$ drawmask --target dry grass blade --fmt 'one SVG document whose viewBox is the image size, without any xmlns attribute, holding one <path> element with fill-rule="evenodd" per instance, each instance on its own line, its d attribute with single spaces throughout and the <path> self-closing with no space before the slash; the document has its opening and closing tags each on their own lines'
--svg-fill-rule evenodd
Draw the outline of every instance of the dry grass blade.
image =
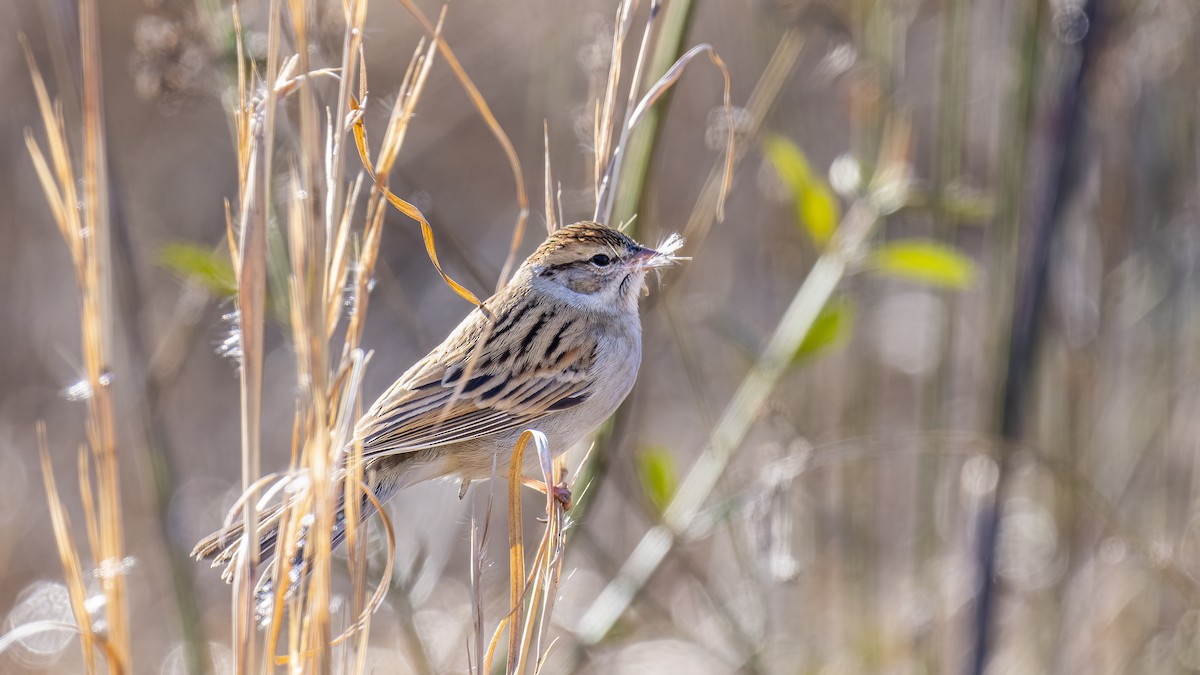
<svg viewBox="0 0 1200 675">
<path fill-rule="evenodd" d="M 347 278 L 350 272 L 349 255 L 351 226 L 362 185 L 362 174 L 360 173 L 341 208 L 341 215 L 331 244 L 332 252 L 324 283 L 326 299 L 326 312 L 325 323 L 327 332 L 325 336 L 326 340 L 331 339 L 338 325 L 341 316 L 345 308 L 343 300 Z"/>
<path fill-rule="evenodd" d="M 633 12 L 636 7 L 636 0 L 622 0 L 617 9 L 614 27 L 613 42 L 610 54 L 609 71 L 606 81 L 603 101 L 597 101 L 593 142 L 595 152 L 593 168 L 597 208 L 603 202 L 602 191 L 612 154 L 612 131 L 616 115 L 615 110 L 623 60 L 624 46 Z M 635 81 L 631 86 L 631 92 L 638 85 Z M 598 208 L 596 214 L 597 219 L 600 213 Z"/>
<path fill-rule="evenodd" d="M 536 448 L 542 473 L 542 485 L 546 498 L 546 526 L 526 582 L 529 597 L 521 646 L 521 659 L 516 672 L 524 672 L 530 653 L 534 655 L 535 673 L 546 656 L 541 651 L 541 646 L 561 571 L 562 550 L 564 545 L 565 505 L 556 495 L 555 462 L 551 455 L 548 443 L 536 442 Z"/>
<path fill-rule="evenodd" d="M 719 70 L 723 79 L 723 104 L 727 119 L 725 159 L 720 191 L 717 195 L 717 219 L 723 219 L 725 198 L 732 184 L 735 150 L 735 127 L 731 96 L 731 76 L 725 63 L 710 45 L 702 44 L 691 48 L 675 62 L 659 80 L 653 84 L 628 115 L 628 119 L 621 127 L 619 140 L 606 164 L 606 168 L 597 186 L 597 200 L 595 218 L 605 223 L 611 219 L 614 202 L 613 195 L 620 177 L 624 148 L 628 145 L 630 135 L 648 111 L 668 90 L 675 85 L 694 58 L 703 53 L 708 55 L 711 61 Z"/>
<path fill-rule="evenodd" d="M 80 557 L 72 539 L 68 516 L 58 491 L 47 445 L 45 423 L 39 422 L 37 426 L 38 444 L 44 482 L 59 558 L 62 563 L 72 611 L 75 617 L 76 628 L 80 633 L 85 667 L 89 673 L 96 673 L 93 646 L 98 638 L 92 629 L 92 623 L 86 606 L 87 594 Z M 110 662 L 110 666 L 121 668 L 119 659 Z"/>
<path fill-rule="evenodd" d="M 77 183 L 71 161 L 71 156 L 60 105 L 52 103 L 43 78 L 24 35 L 19 37 L 35 90 L 35 95 L 45 131 L 48 137 L 48 145 L 53 166 L 53 173 L 31 132 L 26 129 L 25 140 L 53 215 L 74 262 L 77 274 L 84 268 L 84 240 L 76 234 L 83 226 L 80 211 L 74 206 L 80 202 L 76 190 Z M 82 285 L 83 279 L 78 277 L 78 282 Z"/>
<path fill-rule="evenodd" d="M 367 629 L 371 615 L 381 606 L 388 590 L 395 562 L 395 546 L 396 542 L 394 530 L 391 520 L 386 511 L 367 485 L 360 482 L 359 487 L 363 495 L 369 499 L 381 519 L 386 537 L 387 543 L 385 564 L 380 576 L 380 581 L 366 607 L 358 616 L 357 620 L 353 623 L 340 635 L 332 641 L 331 645 L 339 644 L 358 634 L 362 633 Z"/>
<path fill-rule="evenodd" d="M 365 129 L 360 113 L 354 121 L 353 130 L 360 157 L 364 167 L 376 188 L 397 210 L 420 224 L 423 241 L 427 255 L 442 279 L 461 297 L 482 308 L 482 302 L 471 292 L 451 278 L 443 269 L 437 256 L 432 227 L 420 210 L 410 203 L 394 194 L 382 183 L 375 170 L 370 158 Z M 355 111 L 362 113 L 356 100 L 352 106 Z"/>
<path fill-rule="evenodd" d="M 529 212 L 529 205 L 524 176 L 516 150 L 491 111 L 487 103 L 447 43 L 441 38 L 440 25 L 436 28 L 412 0 L 400 0 L 400 2 L 411 15 L 415 17 L 424 30 L 434 41 L 475 107 L 493 135 L 500 144 L 510 165 L 514 178 L 519 210 L 508 254 L 502 267 L 496 290 L 499 291 L 507 281 L 512 268 L 522 239 Z"/>
<path fill-rule="evenodd" d="M 718 220 L 724 220 L 724 201 L 732 183 L 736 131 L 731 98 L 731 75 L 725 63 L 710 45 L 702 44 L 692 48 L 677 60 L 675 64 L 652 86 L 634 110 L 626 127 L 626 133 L 632 130 L 642 118 L 647 110 L 657 102 L 665 92 L 677 82 L 692 59 L 702 53 L 706 53 L 711 61 L 719 70 L 723 79 L 723 104 L 727 119 L 725 162 L 722 189 L 719 195 L 717 213 Z"/>
<path fill-rule="evenodd" d="M 511 615 L 508 622 L 509 642 L 506 673 L 519 673 L 518 665 L 524 657 L 521 642 L 524 614 L 521 610 L 525 597 L 525 569 L 524 554 L 521 481 L 524 453 L 530 440 L 536 438 L 536 442 L 544 445 L 547 441 L 540 432 L 524 431 L 518 439 L 510 463 L 508 497 L 509 563 Z"/>
<path fill-rule="evenodd" d="M 543 637 L 547 628 L 560 575 L 566 518 L 566 509 L 555 488 L 555 476 L 565 476 L 565 463 L 552 457 L 547 439 L 542 432 L 530 428 L 518 438 L 510 463 L 508 491 L 509 513 L 509 554 L 510 610 L 499 622 L 485 652 L 482 645 L 483 621 L 481 587 L 476 566 L 482 566 L 482 549 L 479 542 L 473 538 L 474 554 L 472 584 L 475 594 L 476 651 L 484 654 L 481 665 L 475 665 L 475 672 L 490 672 L 495 653 L 505 632 L 508 631 L 508 649 L 505 672 L 512 674 L 525 672 L 529 663 L 534 663 L 534 672 L 539 672 L 547 654 L 541 648 Z M 522 484 L 534 486 L 546 495 L 547 524 L 532 563 L 527 572 L 524 545 L 521 488 Z M 523 458 L 531 441 L 535 446 L 542 475 L 541 481 L 522 477 Z"/>
<path fill-rule="evenodd" d="M 375 185 L 386 188 L 389 175 L 398 157 L 407 134 L 408 126 L 413 118 L 436 53 L 432 45 L 419 44 L 408 66 L 387 125 L 379 152 L 379 161 L 372 175 Z M 374 273 L 387 206 L 390 202 L 380 190 L 371 192 L 360 253 L 355 267 L 354 310 L 350 318 L 345 341 L 347 349 L 358 348 L 369 297 L 369 285 Z M 358 137 L 362 120 L 361 111 L 356 108 L 357 100 L 366 100 L 367 90 L 365 69 L 361 71 L 359 99 L 351 98 L 350 126 L 361 156 L 366 158 L 366 131 L 363 127 L 361 146 Z M 440 31 L 445 13 L 444 9 L 436 30 Z"/>
<path fill-rule="evenodd" d="M 343 0 L 343 16 L 346 28 L 343 32 L 342 61 L 340 72 L 347 75 L 339 79 L 337 106 L 332 117 L 340 125 L 347 117 L 352 96 L 351 89 L 355 80 L 352 76 L 358 65 L 362 50 L 362 44 L 368 5 L 368 0 Z M 343 184 L 345 154 L 342 150 L 343 134 L 328 130 L 326 137 L 325 168 L 326 192 L 325 213 L 327 230 L 331 230 Z M 334 235 L 332 245 L 344 244 L 348 238 Z"/>
<path fill-rule="evenodd" d="M 234 23 L 238 54 L 239 98 L 235 119 L 239 181 L 239 215 L 236 266 L 238 320 L 236 327 L 240 343 L 239 384 L 241 432 L 241 469 L 243 490 L 249 490 L 261 473 L 261 421 L 266 279 L 266 245 L 275 125 L 275 108 L 278 95 L 275 86 L 266 86 L 260 115 L 251 89 L 258 87 L 259 79 L 246 61 L 242 46 L 243 37 L 237 2 L 233 4 Z M 255 500 L 248 498 L 243 508 L 241 549 L 244 553 L 234 566 L 232 619 L 235 666 L 239 672 L 247 672 L 257 660 L 253 620 L 255 605 L 253 581 L 258 560 L 258 515 Z M 280 62 L 277 48 L 281 34 L 280 1 L 269 2 L 266 82 L 274 84 L 280 76 Z M 250 82 L 246 78 L 246 72 L 251 72 Z"/>
<path fill-rule="evenodd" d="M 545 209 L 548 234 L 553 234 L 561 225 L 556 216 L 553 188 L 553 178 L 551 165 L 548 130 L 548 122 L 543 119 L 544 161 L 544 189 Z"/>
<path fill-rule="evenodd" d="M 545 561 L 543 567 L 545 588 L 542 594 L 543 600 L 539 618 L 537 637 L 533 653 L 541 655 L 535 669 L 535 673 L 540 671 L 557 638 L 543 650 L 541 644 L 542 640 L 546 633 L 558 593 L 558 587 L 562 574 L 563 554 L 566 542 L 565 537 L 567 526 L 567 513 L 564 503 L 551 497 L 548 490 L 547 512 L 549 516 L 547 526 L 539 554 Z M 551 474 L 544 476 L 546 487 L 551 486 L 556 479 L 560 484 L 567 473 L 565 456 L 560 455 L 550 464 Z"/>
<path fill-rule="evenodd" d="M 804 42 L 803 35 L 793 28 L 784 34 L 745 105 L 749 124 L 743 131 L 747 139 L 755 139 L 762 124 L 799 57 Z M 714 170 L 707 179 L 684 229 L 683 236 L 695 246 L 703 242 L 713 221 L 717 215 L 721 197 L 724 192 L 729 169 L 728 165 L 721 171 Z M 749 144 L 743 143 L 731 156 L 735 168 Z"/>
<path fill-rule="evenodd" d="M 470 671 L 475 675 L 481 675 L 486 671 L 484 645 L 484 609 L 482 581 L 482 575 L 490 526 L 497 469 L 498 457 L 493 455 L 487 503 L 482 530 L 479 527 L 473 507 L 471 517 L 471 547 L 470 578 L 472 593 L 472 613 L 475 644 L 475 658 Z M 486 663 L 491 664 L 491 650 L 486 655 Z"/>
<path fill-rule="evenodd" d="M 115 416 L 110 371 L 112 343 L 107 164 L 105 149 L 98 11 L 95 0 L 79 1 L 83 96 L 82 119 L 82 174 L 75 172 L 65 124 L 59 104 L 52 102 L 43 79 L 23 38 L 23 45 L 48 143 L 50 161 L 30 132 L 26 132 L 26 143 L 58 228 L 70 252 L 81 297 L 80 321 L 87 390 L 87 438 L 96 473 L 97 489 L 93 494 L 85 461 L 81 460 L 81 480 L 87 493 L 84 504 L 88 519 L 88 538 L 105 598 L 105 617 L 113 670 L 127 670 L 129 662 L 129 639 L 126 600 L 124 536 L 116 445 Z M 55 523 L 59 550 L 68 577 L 81 577 L 81 566 L 65 522 L 65 516 L 52 481 L 47 485 L 54 511 L 64 519 Z M 95 668 L 89 639 L 85 639 L 85 659 L 88 668 Z M 80 629 L 90 634 L 85 611 Z M 82 181 L 82 199 L 76 191 L 77 175 Z M 72 590 L 73 602 L 82 589 Z"/>
</svg>

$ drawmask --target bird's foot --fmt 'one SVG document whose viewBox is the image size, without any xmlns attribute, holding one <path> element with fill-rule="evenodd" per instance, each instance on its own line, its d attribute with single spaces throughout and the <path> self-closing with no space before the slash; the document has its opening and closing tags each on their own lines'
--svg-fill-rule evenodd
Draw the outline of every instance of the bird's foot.
<svg viewBox="0 0 1200 675">
<path fill-rule="evenodd" d="M 550 488 L 550 495 L 561 505 L 564 510 L 569 510 L 572 504 L 572 495 L 565 479 Z M 547 493 L 546 483 L 539 479 L 527 477 L 523 477 L 522 481 L 524 485 L 532 488 L 543 494 Z"/>
<path fill-rule="evenodd" d="M 560 504 L 564 511 L 570 510 L 572 503 L 572 494 L 569 487 L 565 481 L 561 481 L 552 488 L 554 498 Z"/>
</svg>

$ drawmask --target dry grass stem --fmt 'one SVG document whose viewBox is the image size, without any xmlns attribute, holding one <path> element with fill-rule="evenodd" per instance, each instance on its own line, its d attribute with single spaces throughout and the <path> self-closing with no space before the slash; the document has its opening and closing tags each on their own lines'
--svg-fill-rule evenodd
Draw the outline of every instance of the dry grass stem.
<svg viewBox="0 0 1200 675">
<path fill-rule="evenodd" d="M 44 425 L 39 425 L 39 443 L 59 554 L 67 580 L 72 608 L 82 638 L 85 668 L 95 672 L 94 644 L 102 644 L 110 670 L 123 673 L 129 669 L 130 651 L 125 573 L 129 564 L 125 552 L 111 369 L 113 337 L 107 162 L 105 148 L 98 12 L 96 0 L 79 0 L 83 96 L 82 119 L 82 173 L 73 168 L 69 137 L 60 104 L 52 101 L 25 39 L 21 38 L 47 140 L 49 160 L 29 130 L 24 137 L 55 222 L 71 255 L 80 296 L 80 318 L 87 397 L 86 433 L 89 450 L 81 450 L 80 479 L 89 546 L 104 597 L 105 637 L 96 636 L 87 608 L 82 564 L 51 472 Z M 91 488 L 91 463 L 95 466 L 96 491 Z M 82 179 L 82 194 L 77 193 L 77 176 Z"/>
<path fill-rule="evenodd" d="M 358 0 L 343 4 L 344 31 L 340 69 L 311 68 L 307 55 L 309 6 L 297 0 L 287 2 L 294 56 L 283 57 L 283 3 L 273 1 L 268 19 L 267 67 L 263 77 L 247 63 L 241 45 L 241 23 L 235 7 L 234 25 L 239 37 L 239 104 L 234 114 L 239 164 L 239 216 L 226 219 L 237 270 L 242 354 L 244 493 L 235 507 L 243 512 L 242 541 L 225 574 L 234 580 L 234 637 L 240 670 L 272 670 L 275 666 L 326 671 L 333 665 L 331 647 L 354 640 L 357 655 L 348 655 L 343 667 L 361 673 L 371 616 L 381 605 L 394 562 L 390 522 L 382 515 L 390 551 L 381 582 L 371 592 L 366 581 L 366 536 L 357 526 L 360 499 L 382 513 L 382 507 L 367 489 L 359 445 L 350 442 L 362 408 L 359 393 L 368 356 L 359 347 L 388 203 L 419 220 L 432 262 L 449 284 L 477 304 L 474 296 L 448 278 L 438 264 L 430 226 L 419 212 L 387 190 L 387 176 L 396 160 L 433 61 L 433 44 L 417 48 L 388 123 L 378 165 L 372 166 L 359 102 L 367 98 L 362 41 L 368 3 Z M 262 330 L 265 322 L 266 240 L 272 201 L 268 187 L 274 153 L 274 120 L 279 102 L 295 95 L 299 100 L 299 155 L 288 156 L 289 186 L 283 200 L 286 210 L 288 322 L 296 349 L 296 374 L 303 387 L 297 401 L 291 467 L 285 472 L 261 477 L 257 461 L 262 377 Z M 353 619 L 335 635 L 331 616 L 332 540 L 312 533 L 333 531 L 340 504 L 345 504 L 345 529 L 353 588 Z M 342 147 L 348 142 L 356 145 L 373 185 L 361 231 L 355 224 L 364 176 L 346 184 Z M 275 557 L 261 575 L 257 573 L 258 512 L 269 512 L 278 529 Z M 337 84 L 338 105 L 318 124 L 316 78 L 332 77 Z M 345 314 L 347 322 L 341 347 L 333 352 L 329 344 Z"/>
<path fill-rule="evenodd" d="M 74 545 L 68 516 L 59 494 L 47 445 L 45 423 L 38 422 L 38 440 L 43 476 L 59 558 L 63 566 L 76 629 L 80 634 L 85 664 L 88 673 L 96 672 L 93 650 L 95 642 L 103 640 L 92 631 L 92 621 L 86 606 L 88 592 L 85 586 L 83 568 L 78 551 Z M 109 662 L 112 667 L 121 669 L 119 658 Z M 86 455 L 86 449 L 80 448 L 81 456 Z"/>
<path fill-rule="evenodd" d="M 556 217 L 553 176 L 551 164 L 548 123 L 544 118 L 543 123 L 544 163 L 544 201 L 547 229 L 547 234 L 552 234 L 562 226 L 562 221 Z"/>
<path fill-rule="evenodd" d="M 660 9 L 660 2 L 652 2 L 628 91 L 624 120 L 619 129 L 615 128 L 617 98 L 621 77 L 621 66 L 625 42 L 637 1 L 625 0 L 619 5 L 604 99 L 597 105 L 594 126 L 594 162 L 596 203 L 593 219 L 607 223 L 611 221 L 616 200 L 614 194 L 619 184 L 625 148 L 629 145 L 631 134 L 646 114 L 678 81 L 695 56 L 705 53 L 723 77 L 723 104 L 727 122 L 725 155 L 720 189 L 716 196 L 716 212 L 718 220 L 723 219 L 725 197 L 732 184 L 736 147 L 734 116 L 731 95 L 731 76 L 724 62 L 709 44 L 696 45 L 680 56 L 670 68 L 642 94 L 645 61 Z"/>
<path fill-rule="evenodd" d="M 538 673 L 553 642 L 542 648 L 559 583 L 567 523 L 566 506 L 558 496 L 556 487 L 565 476 L 565 466 L 561 459 L 554 459 L 546 437 L 542 432 L 530 428 L 522 434 L 515 445 L 508 477 L 510 610 L 499 622 L 485 652 L 482 648 L 482 598 L 478 573 L 473 572 L 472 582 L 475 595 L 476 653 L 483 651 L 482 666 L 476 665 L 474 672 L 491 672 L 496 651 L 506 631 L 508 636 L 505 672 L 512 675 L 526 672 L 531 662 Z M 529 483 L 545 493 L 546 499 L 546 525 L 531 564 L 526 567 L 521 485 Z M 524 456 L 530 443 L 534 445 L 542 475 L 540 481 L 522 478 Z M 485 518 L 483 536 L 473 543 L 473 569 L 482 562 L 482 543 L 486 536 L 491 509 L 489 496 L 488 514 Z"/>
<path fill-rule="evenodd" d="M 728 155 L 726 164 L 721 169 L 714 169 L 706 181 L 684 228 L 683 236 L 697 248 L 706 239 L 709 229 L 719 214 L 722 195 L 725 191 L 730 173 L 736 166 L 751 145 L 750 141 L 756 138 L 767 115 L 796 64 L 804 43 L 804 36 L 795 29 L 790 29 L 782 37 L 749 97 L 745 108 L 749 122 L 744 131 L 746 142 L 739 145 L 732 154 Z"/>
</svg>

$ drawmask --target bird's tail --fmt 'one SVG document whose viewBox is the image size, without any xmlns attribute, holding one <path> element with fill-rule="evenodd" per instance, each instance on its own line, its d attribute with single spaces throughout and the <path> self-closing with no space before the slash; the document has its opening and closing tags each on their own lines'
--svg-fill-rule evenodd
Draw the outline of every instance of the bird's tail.
<svg viewBox="0 0 1200 675">
<path fill-rule="evenodd" d="M 227 582 L 232 582 L 235 569 L 240 560 L 243 548 L 244 522 L 237 520 L 219 530 L 205 537 L 198 542 L 191 553 L 192 557 L 201 560 L 211 560 L 211 567 L 223 567 L 222 578 Z M 267 561 L 273 556 L 278 538 L 285 505 L 280 503 L 260 512 L 257 531 L 260 550 L 258 560 Z"/>
<path fill-rule="evenodd" d="M 211 567 L 224 567 L 221 578 L 228 582 L 232 582 L 234 574 L 241 560 L 244 541 L 244 524 L 240 519 L 198 541 L 191 554 L 197 560 L 211 560 Z M 284 517 L 288 512 L 287 503 L 277 503 L 260 511 L 257 532 L 259 547 L 259 561 L 269 562 L 276 552 Z M 334 518 L 334 525 L 331 534 L 331 549 L 336 549 L 346 538 L 346 520 L 343 494 L 339 490 L 338 505 Z M 311 518 L 306 516 L 301 519 L 301 533 L 294 539 L 298 542 L 292 562 L 292 568 L 307 568 L 302 554 L 308 535 L 306 522 L 311 522 Z M 363 524 L 375 511 L 372 500 L 364 497 L 360 505 L 358 519 Z"/>
</svg>

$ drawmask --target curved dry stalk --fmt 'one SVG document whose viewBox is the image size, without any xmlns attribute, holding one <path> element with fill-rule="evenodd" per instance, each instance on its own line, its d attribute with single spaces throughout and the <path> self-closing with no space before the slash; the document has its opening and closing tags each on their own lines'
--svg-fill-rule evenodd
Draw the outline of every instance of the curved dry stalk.
<svg viewBox="0 0 1200 675">
<path fill-rule="evenodd" d="M 440 27 L 435 27 L 412 0 L 398 0 L 418 22 L 435 43 L 481 117 L 503 149 L 513 174 L 519 209 L 518 215 L 508 253 L 497 283 L 496 292 L 503 288 L 515 263 L 518 249 L 523 238 L 529 212 L 529 205 L 525 180 L 518 156 L 512 143 L 496 119 L 486 101 L 460 63 L 453 51 L 441 36 Z"/>
<path fill-rule="evenodd" d="M 360 158 L 365 170 L 379 192 L 400 212 L 419 223 L 427 255 L 442 279 L 461 297 L 482 309 L 482 302 L 473 293 L 451 278 L 443 269 L 438 258 L 431 225 L 419 209 L 412 204 L 394 194 L 378 177 L 370 158 L 363 118 L 359 103 L 356 98 L 352 103 L 352 109 L 355 113 L 353 125 L 353 131 Z"/>
<path fill-rule="evenodd" d="M 390 518 L 381 504 L 365 483 L 358 484 L 380 516 L 388 542 L 387 551 L 388 553 L 380 582 L 366 607 L 355 622 L 329 644 L 333 646 L 341 643 L 367 627 L 371 615 L 377 611 L 385 599 L 395 562 L 395 546 L 396 542 L 394 528 Z"/>
<path fill-rule="evenodd" d="M 417 103 L 421 96 L 436 53 L 432 44 L 427 45 L 421 40 L 415 50 L 403 79 L 384 134 L 375 168 L 376 184 L 387 186 L 388 177 L 398 157 L 407 134 L 408 126 L 414 116 Z M 361 243 L 361 250 L 355 267 L 354 310 L 349 320 L 345 340 L 345 350 L 357 348 L 361 341 L 371 281 L 374 275 L 387 207 L 381 200 L 381 191 L 372 191 L 367 210 L 366 222 Z M 360 73 L 360 100 L 366 100 L 367 92 L 365 67 Z M 361 112 L 355 111 L 351 118 L 351 131 L 355 123 L 361 123 Z M 440 32 L 445 13 L 444 10 L 436 29 Z"/>
<path fill-rule="evenodd" d="M 622 127 L 620 137 L 598 186 L 595 219 L 605 223 L 611 219 L 614 203 L 613 194 L 619 181 L 624 151 L 629 142 L 630 135 L 652 106 L 677 83 L 692 60 L 700 54 L 706 53 L 723 76 L 723 105 L 727 118 L 727 138 L 721 188 L 717 196 L 717 220 L 723 220 L 725 199 L 732 184 L 735 150 L 735 127 L 731 96 L 731 76 L 725 63 L 709 44 L 701 44 L 693 47 L 681 56 L 647 92 L 628 116 L 626 123 Z"/>
<path fill-rule="evenodd" d="M 565 475 L 565 464 L 562 458 L 553 458 L 546 436 L 536 429 L 527 429 L 517 440 L 510 461 L 508 495 L 509 509 L 510 609 L 499 621 L 481 661 L 480 672 L 490 672 L 496 651 L 504 633 L 509 632 L 506 673 L 513 674 L 525 672 L 533 645 L 535 673 L 539 670 L 546 654 L 541 649 L 541 641 L 547 627 L 560 575 L 567 509 L 556 495 L 555 476 Z M 521 489 L 522 484 L 535 486 L 546 494 L 547 523 L 531 566 L 526 570 L 524 546 Z M 542 475 L 541 483 L 521 477 L 525 453 L 530 442 L 535 444 Z M 482 607 L 476 606 L 477 652 L 482 651 Z M 479 578 L 473 575 L 472 582 L 479 594 Z"/>
<path fill-rule="evenodd" d="M 799 57 L 804 41 L 804 35 L 794 28 L 784 34 L 747 101 L 745 108 L 749 122 L 744 131 L 745 137 L 751 139 L 755 137 Z M 725 173 L 718 173 L 714 168 L 702 189 L 682 234 L 694 247 L 703 242 L 712 223 L 716 217 L 721 196 L 724 189 Z M 732 155 L 734 168 L 745 153 L 748 145 L 744 143 Z"/>
</svg>

